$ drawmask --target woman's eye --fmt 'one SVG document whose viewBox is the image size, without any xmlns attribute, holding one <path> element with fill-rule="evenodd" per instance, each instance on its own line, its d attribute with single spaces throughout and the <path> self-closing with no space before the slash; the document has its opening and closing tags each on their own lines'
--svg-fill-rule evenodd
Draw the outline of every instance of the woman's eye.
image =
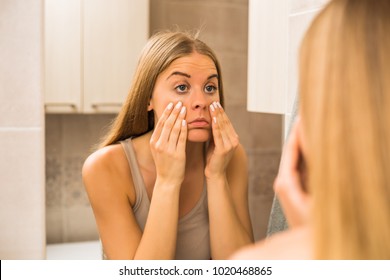
<svg viewBox="0 0 390 280">
<path fill-rule="evenodd" d="M 188 88 L 187 85 L 180 85 L 175 88 L 178 92 L 182 93 L 187 91 Z"/>
<path fill-rule="evenodd" d="M 208 93 L 214 93 L 217 89 L 215 86 L 211 85 L 207 85 L 205 88 L 205 91 Z"/>
</svg>

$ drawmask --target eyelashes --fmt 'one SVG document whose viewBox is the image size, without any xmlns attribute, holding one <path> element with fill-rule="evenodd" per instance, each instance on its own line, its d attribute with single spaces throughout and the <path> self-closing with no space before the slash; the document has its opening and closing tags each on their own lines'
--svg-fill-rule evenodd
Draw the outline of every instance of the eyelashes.
<svg viewBox="0 0 390 280">
<path fill-rule="evenodd" d="M 216 86 L 212 85 L 206 85 L 205 88 L 205 92 L 209 93 L 213 93 L 217 91 L 218 89 Z"/>
<path fill-rule="evenodd" d="M 176 92 L 180 94 L 184 94 L 190 91 L 190 86 L 186 84 L 181 84 L 174 87 L 174 88 Z M 208 94 L 212 94 L 218 91 L 218 88 L 216 86 L 208 84 L 204 88 L 204 92 Z"/>
<path fill-rule="evenodd" d="M 175 87 L 176 92 L 180 93 L 184 93 L 188 92 L 189 88 L 186 84 L 181 84 Z"/>
</svg>

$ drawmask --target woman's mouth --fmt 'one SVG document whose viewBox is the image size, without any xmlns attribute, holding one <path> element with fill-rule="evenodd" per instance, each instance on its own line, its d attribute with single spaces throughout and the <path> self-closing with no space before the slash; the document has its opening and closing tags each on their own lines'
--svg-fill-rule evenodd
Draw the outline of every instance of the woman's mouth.
<svg viewBox="0 0 390 280">
<path fill-rule="evenodd" d="M 188 123 L 189 126 L 195 128 L 208 128 L 210 126 L 208 121 L 206 119 L 202 118 L 197 118 L 199 119 L 196 119 Z"/>
</svg>

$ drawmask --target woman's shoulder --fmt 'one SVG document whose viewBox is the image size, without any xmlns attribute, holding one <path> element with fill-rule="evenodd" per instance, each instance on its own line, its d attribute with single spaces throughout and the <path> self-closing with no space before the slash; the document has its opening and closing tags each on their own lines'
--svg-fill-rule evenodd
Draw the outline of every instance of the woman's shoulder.
<svg viewBox="0 0 390 280">
<path fill-rule="evenodd" d="M 82 176 L 86 187 L 91 186 L 95 187 L 101 185 L 119 185 L 127 189 L 128 183 L 132 183 L 131 174 L 126 156 L 121 144 L 113 144 L 102 148 L 92 153 L 85 161 L 82 168 Z"/>
<path fill-rule="evenodd" d="M 235 253 L 230 259 L 243 259 L 247 260 L 262 259 L 275 259 L 290 260 L 295 259 L 300 260 L 311 259 L 313 258 L 312 249 L 311 235 L 308 227 L 302 227 L 298 228 L 292 229 L 277 233 L 268 238 L 251 245 L 246 246 Z"/>
<path fill-rule="evenodd" d="M 90 198 L 96 201 L 101 201 L 103 205 L 107 197 L 120 196 L 125 195 L 131 203 L 135 200 L 135 195 L 131 173 L 126 156 L 121 144 L 114 144 L 107 146 L 100 149 L 91 154 L 85 161 L 82 170 L 83 181 Z"/>
<path fill-rule="evenodd" d="M 92 173 L 96 172 L 100 172 L 108 169 L 109 170 L 122 162 L 124 155 L 123 150 L 120 144 L 113 144 L 108 146 L 101 148 L 97 150 L 87 157 L 83 165 L 83 174 L 86 173 L 92 172 Z"/>
</svg>

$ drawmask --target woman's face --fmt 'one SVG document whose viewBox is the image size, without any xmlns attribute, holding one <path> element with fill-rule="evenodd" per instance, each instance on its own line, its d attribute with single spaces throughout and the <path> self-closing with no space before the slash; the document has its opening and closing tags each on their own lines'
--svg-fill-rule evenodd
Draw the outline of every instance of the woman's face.
<svg viewBox="0 0 390 280">
<path fill-rule="evenodd" d="M 153 109 L 156 117 L 156 123 L 162 113 L 170 102 L 176 103 L 181 101 L 186 108 L 186 119 L 188 126 L 188 141 L 197 142 L 205 142 L 211 137 L 211 119 L 209 111 L 209 106 L 212 102 L 220 100 L 219 94 L 218 74 L 214 62 L 207 56 L 195 52 L 187 56 L 174 60 L 168 68 L 158 76 L 150 102 L 148 109 Z"/>
</svg>

